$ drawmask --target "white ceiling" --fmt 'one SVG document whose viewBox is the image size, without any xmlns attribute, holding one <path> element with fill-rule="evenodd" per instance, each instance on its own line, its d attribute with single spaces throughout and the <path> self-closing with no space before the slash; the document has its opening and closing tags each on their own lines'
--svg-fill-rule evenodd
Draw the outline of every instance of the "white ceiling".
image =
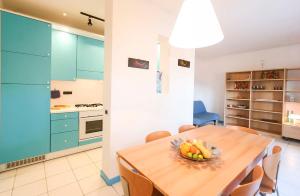
<svg viewBox="0 0 300 196">
<path fill-rule="evenodd" d="M 3 8 L 29 15 L 46 20 L 70 26 L 76 28 L 103 35 L 104 33 L 104 23 L 96 20 L 92 20 L 93 24 L 92 27 L 87 25 L 88 20 L 87 17 L 80 14 L 81 11 L 104 19 L 105 15 L 104 8 L 104 4 L 105 0 L 43 0 L 0 0 L 4 3 L 0 4 Z M 64 17 L 62 14 L 64 12 L 68 14 Z"/>
<path fill-rule="evenodd" d="M 287 45 L 300 43 L 300 0 L 212 0 L 214 6 L 225 36 L 224 40 L 220 43 L 214 46 L 197 50 L 197 54 L 201 57 L 212 57 L 235 53 L 257 50 Z M 177 13 L 183 0 L 151 0 L 162 7 L 167 11 L 171 13 L 173 9 Z"/>
<path fill-rule="evenodd" d="M 197 50 L 197 55 L 204 57 L 212 57 L 235 53 L 257 50 L 287 45 L 300 43 L 300 0 L 212 0 L 214 6 L 225 36 L 224 40 L 220 43 L 214 46 Z M 103 34 L 104 30 L 104 23 L 94 21 L 93 28 L 87 25 L 87 18 L 79 14 L 80 10 L 99 17 L 104 18 L 104 4 L 105 0 L 37 0 L 0 0 L 3 4 L 4 8 L 41 18 L 99 34 Z M 163 9 L 170 14 L 176 16 L 183 0 L 144 0 L 150 1 Z M 69 16 L 63 17 L 62 15 L 65 11 Z"/>
</svg>

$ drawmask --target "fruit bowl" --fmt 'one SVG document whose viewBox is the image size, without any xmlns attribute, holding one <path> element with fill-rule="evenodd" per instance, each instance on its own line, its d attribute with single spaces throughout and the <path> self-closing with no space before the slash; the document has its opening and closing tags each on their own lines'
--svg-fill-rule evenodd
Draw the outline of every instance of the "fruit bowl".
<svg viewBox="0 0 300 196">
<path fill-rule="evenodd" d="M 178 139 L 174 139 L 171 143 L 173 147 L 179 154 L 182 157 L 189 160 L 201 162 L 208 161 L 216 158 L 220 156 L 220 150 L 216 147 L 204 141 L 195 139 L 190 140 L 185 140 L 185 141 L 180 138 Z"/>
</svg>

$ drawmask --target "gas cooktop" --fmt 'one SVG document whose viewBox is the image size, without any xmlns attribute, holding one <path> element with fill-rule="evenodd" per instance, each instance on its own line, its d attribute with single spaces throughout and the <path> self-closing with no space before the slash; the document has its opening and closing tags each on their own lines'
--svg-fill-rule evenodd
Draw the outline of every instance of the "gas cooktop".
<svg viewBox="0 0 300 196">
<path fill-rule="evenodd" d="M 99 103 L 95 103 L 91 104 L 77 104 L 74 106 L 78 108 L 83 107 L 88 107 L 86 108 L 92 107 L 96 107 L 103 106 L 103 104 Z"/>
</svg>

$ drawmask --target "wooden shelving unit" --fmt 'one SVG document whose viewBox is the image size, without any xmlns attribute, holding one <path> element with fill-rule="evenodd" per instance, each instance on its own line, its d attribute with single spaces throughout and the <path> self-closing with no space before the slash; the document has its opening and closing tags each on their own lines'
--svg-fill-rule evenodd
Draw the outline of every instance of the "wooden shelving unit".
<svg viewBox="0 0 300 196">
<path fill-rule="evenodd" d="M 300 114 L 300 68 L 295 68 L 291 69 L 286 69 L 285 78 L 286 78 L 285 83 L 285 87 L 286 85 L 284 97 L 285 98 L 283 118 L 283 127 L 282 136 L 284 137 L 296 139 L 300 140 L 300 124 L 298 123 L 291 122 L 288 117 L 288 113 Z"/>
<path fill-rule="evenodd" d="M 284 92 L 285 94 L 285 69 L 276 69 L 272 70 L 263 70 L 239 72 L 232 72 L 226 73 L 226 93 L 224 113 L 225 115 L 225 125 L 235 125 L 253 128 L 257 130 L 275 134 L 280 134 L 281 136 L 282 131 L 283 107 L 285 99 Z"/>
</svg>

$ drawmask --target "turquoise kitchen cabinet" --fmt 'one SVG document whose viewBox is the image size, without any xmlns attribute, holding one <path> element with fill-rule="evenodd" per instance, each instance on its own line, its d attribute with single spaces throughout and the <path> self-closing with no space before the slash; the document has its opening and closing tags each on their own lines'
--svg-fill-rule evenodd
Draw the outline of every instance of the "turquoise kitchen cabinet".
<svg viewBox="0 0 300 196">
<path fill-rule="evenodd" d="M 103 80 L 104 78 L 104 73 L 102 72 L 84 71 L 86 70 L 78 70 L 77 73 L 77 78 L 83 79 L 98 80 Z"/>
<path fill-rule="evenodd" d="M 50 56 L 51 50 L 51 24 L 40 21 L 17 15 L 3 11 L 1 13 L 1 26 L 2 32 L 1 36 L 2 40 L 1 46 L 1 50 L 4 51 L 16 52 L 41 56 Z"/>
<path fill-rule="evenodd" d="M 51 61 L 49 57 L 45 57 L 12 52 L 2 51 L 1 61 L 2 61 L 1 79 L 1 83 L 7 83 L 30 84 L 44 84 L 46 85 L 50 83 L 50 61 Z"/>
<path fill-rule="evenodd" d="M 0 163 L 4 163 L 40 155 L 50 152 L 50 95 L 49 86 L 45 85 L 31 85 L 9 84 L 1 84 L 1 92 L 0 139 Z"/>
<path fill-rule="evenodd" d="M 59 120 L 51 121 L 51 134 L 56 133 L 71 131 L 75 131 L 76 129 L 78 132 L 78 119 L 68 119 L 64 120 Z"/>
<path fill-rule="evenodd" d="M 65 113 L 55 113 L 51 114 L 51 152 L 55 152 L 56 151 L 78 146 L 79 138 L 79 116 L 78 112 L 69 112 Z"/>
<path fill-rule="evenodd" d="M 77 37 L 76 35 L 61 31 L 52 29 L 52 43 L 51 64 L 51 79 L 54 80 L 75 80 L 76 78 L 76 57 L 77 51 L 76 53 L 77 45 Z"/>
<path fill-rule="evenodd" d="M 53 134 L 51 136 L 51 150 L 52 152 L 66 149 L 78 146 L 78 131 L 70 131 L 72 132 L 68 132 Z"/>
<path fill-rule="evenodd" d="M 78 112 L 68 112 L 66 113 L 52 113 L 51 115 L 51 119 L 52 121 L 57 120 L 72 119 L 78 119 L 79 117 L 79 116 Z"/>
<path fill-rule="evenodd" d="M 101 74 L 103 75 L 104 69 L 104 42 L 99 40 L 94 39 L 82 36 L 78 36 L 77 47 L 77 78 L 90 79 L 102 79 Z M 97 77 L 93 77 L 98 74 L 98 75 L 101 75 Z M 91 74 L 86 74 L 89 73 Z"/>
</svg>

